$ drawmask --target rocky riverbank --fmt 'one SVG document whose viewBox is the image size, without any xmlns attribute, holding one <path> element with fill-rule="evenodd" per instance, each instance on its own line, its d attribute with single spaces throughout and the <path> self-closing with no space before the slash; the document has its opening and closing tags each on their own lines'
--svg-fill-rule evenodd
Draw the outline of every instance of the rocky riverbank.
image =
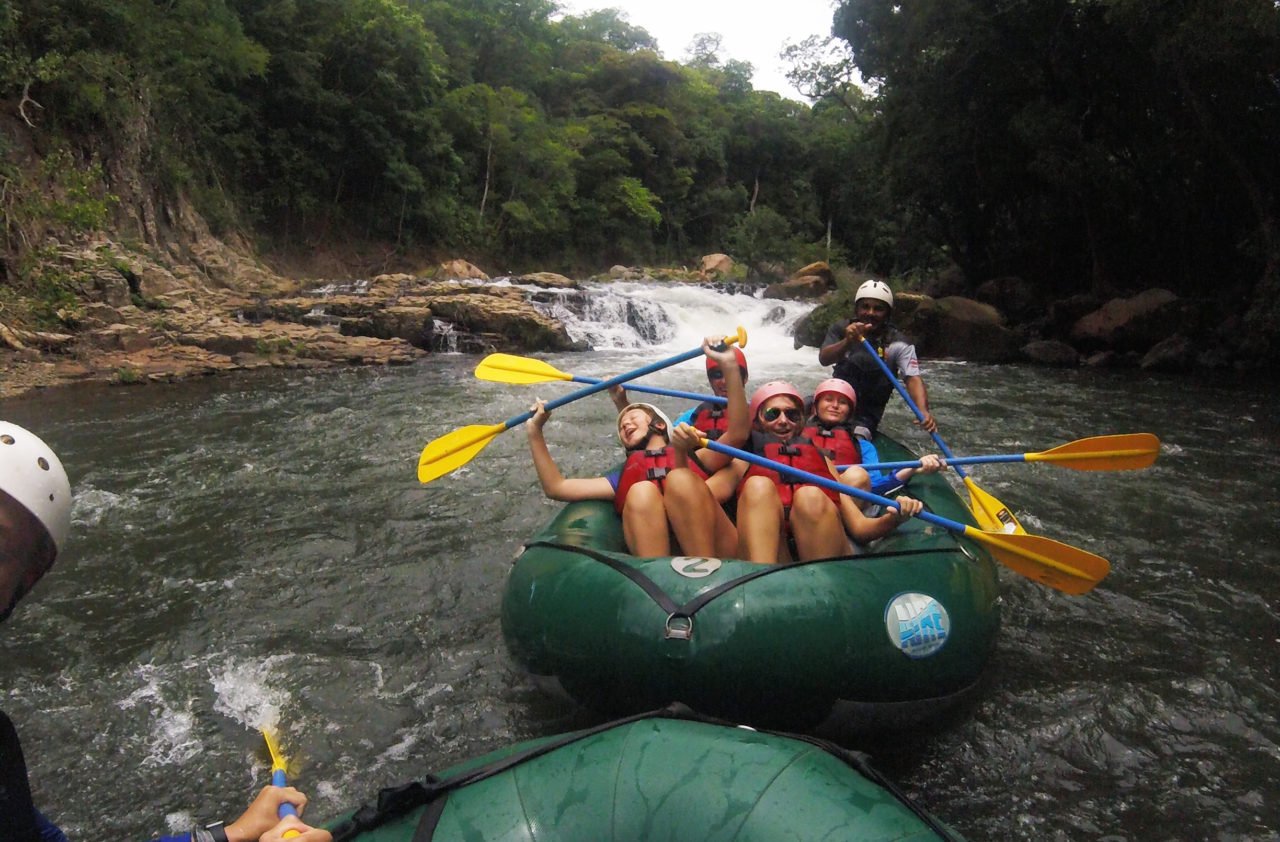
<svg viewBox="0 0 1280 842">
<path fill-rule="evenodd" d="M 379 274 L 367 280 L 330 283 L 289 280 L 252 267 L 250 282 L 237 289 L 210 283 L 198 273 L 175 273 L 147 262 L 128 264 L 117 260 L 91 275 L 80 305 L 65 320 L 73 329 L 63 332 L 22 329 L 0 323 L 0 398 L 17 396 L 33 389 L 78 383 L 145 384 L 240 370 L 409 364 L 436 351 L 581 351 L 561 324 L 538 309 L 539 300 L 571 300 L 580 283 L 555 273 L 533 273 L 494 281 L 472 264 L 457 259 L 413 273 Z M 950 357 L 996 363 L 1021 361 L 1060 366 L 1125 366 L 1164 371 L 1240 368 L 1247 354 L 1227 342 L 1230 321 L 1203 302 L 1185 301 L 1161 289 L 1122 298 L 1077 297 L 1063 301 L 1044 301 L 1018 279 L 1002 279 L 979 286 L 974 299 L 946 293 L 900 292 L 894 320 L 913 337 L 923 357 Z M 816 310 L 796 328 L 796 345 L 818 346 L 829 323 L 851 311 L 851 295 L 858 278 L 837 280 L 830 268 L 820 262 L 797 271 L 790 280 L 763 288 L 765 298 L 814 299 Z M 725 255 L 708 255 L 697 270 L 645 270 L 613 266 L 608 278 L 727 283 L 733 264 Z M 529 294 L 528 285 L 545 291 Z"/>
<path fill-rule="evenodd" d="M 85 301 L 75 312 L 72 332 L 22 330 L 0 324 L 0 397 L 11 397 L 36 388 L 90 382 L 127 385 L 169 381 L 236 370 L 406 364 L 458 342 L 461 350 L 516 349 L 567 350 L 576 347 L 560 323 L 541 314 L 516 287 L 482 283 L 489 278 L 465 261 L 451 261 L 419 274 L 387 274 L 351 284 L 312 285 L 276 278 L 261 295 L 212 286 L 190 278 L 182 280 L 167 272 L 99 271 Z M 549 288 L 572 288 L 578 284 L 562 276 L 539 272 L 512 280 Z"/>
</svg>

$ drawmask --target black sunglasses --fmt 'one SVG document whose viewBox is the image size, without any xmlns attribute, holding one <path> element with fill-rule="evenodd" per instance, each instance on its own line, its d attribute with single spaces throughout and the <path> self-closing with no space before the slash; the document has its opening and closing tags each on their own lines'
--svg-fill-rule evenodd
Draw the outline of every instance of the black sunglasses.
<svg viewBox="0 0 1280 842">
<path fill-rule="evenodd" d="M 801 422 L 802 414 L 800 410 L 792 408 L 785 409 L 777 407 L 770 407 L 762 410 L 760 414 L 763 419 L 767 422 L 773 422 L 777 420 L 779 416 L 785 413 L 787 419 L 795 423 Z"/>
<path fill-rule="evenodd" d="M 718 369 L 709 369 L 707 372 L 707 376 L 709 380 L 716 380 L 723 379 L 724 375 L 723 370 L 716 368 Z"/>
</svg>

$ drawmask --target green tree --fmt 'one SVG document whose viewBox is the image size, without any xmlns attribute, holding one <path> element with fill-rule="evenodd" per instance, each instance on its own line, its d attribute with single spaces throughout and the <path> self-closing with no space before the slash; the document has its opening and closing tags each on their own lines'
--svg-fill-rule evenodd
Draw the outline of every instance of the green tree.
<svg viewBox="0 0 1280 842">
<path fill-rule="evenodd" d="M 454 151 L 464 162 L 470 207 L 474 208 L 474 230 L 478 243 L 522 257 L 545 257 L 552 244 L 564 242 L 575 183 L 572 167 L 577 155 L 564 141 L 559 130 L 547 122 L 531 96 L 508 87 L 497 90 L 478 83 L 454 91 L 447 95 L 441 110 L 454 141 Z"/>
<path fill-rule="evenodd" d="M 794 257 L 798 248 L 791 226 L 785 217 L 767 206 L 762 206 L 743 216 L 729 233 L 727 241 L 732 254 L 746 264 L 750 274 L 774 276 L 780 274 L 772 269 L 773 265 L 785 263 Z"/>
<path fill-rule="evenodd" d="M 237 0 L 248 32 L 272 54 L 266 76 L 244 83 L 238 94 L 254 107 L 255 154 L 237 162 L 235 176 L 254 209 L 288 243 L 301 231 L 309 239 L 326 236 L 331 227 L 406 242 L 417 232 L 419 243 L 446 242 L 459 223 L 456 190 L 460 167 L 434 110 L 443 95 L 443 56 L 421 19 L 398 0 L 314 0 L 303 7 L 289 0 Z"/>
</svg>

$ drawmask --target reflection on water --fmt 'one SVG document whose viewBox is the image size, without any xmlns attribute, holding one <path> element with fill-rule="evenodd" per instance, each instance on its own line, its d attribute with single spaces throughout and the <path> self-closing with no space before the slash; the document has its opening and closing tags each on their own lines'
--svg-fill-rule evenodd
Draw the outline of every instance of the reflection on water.
<svg viewBox="0 0 1280 842">
<path fill-rule="evenodd" d="M 449 355 L 401 370 L 248 376 L 163 387 L 58 392 L 0 405 L 6 418 L 38 429 L 62 454 L 76 486 L 75 539 L 63 560 L 3 630 L 2 704 L 23 733 L 40 803 L 76 838 L 140 839 L 171 826 L 236 814 L 268 774 L 257 726 L 273 718 L 317 817 L 330 817 L 386 786 L 520 739 L 580 725 L 590 717 L 551 705 L 528 687 L 505 655 L 498 628 L 498 598 L 514 551 L 556 508 L 538 495 L 521 429 L 497 437 L 467 467 L 422 488 L 413 472 L 426 441 L 468 424 L 494 424 L 526 410 L 532 397 L 564 395 L 572 384 L 517 387 L 471 380 L 475 358 Z M 913 795 L 974 839 L 1275 839 L 1280 811 L 1280 695 L 1274 670 L 1280 648 L 1277 400 L 1265 391 L 1141 375 L 934 363 L 927 375 L 941 429 L 956 454 L 1038 451 L 1087 435 L 1151 430 L 1165 441 L 1161 461 L 1144 473 L 1077 472 L 1040 464 L 974 467 L 978 485 L 1007 503 L 1030 530 L 1108 556 L 1114 572 L 1091 596 L 1071 599 L 1003 571 L 1005 625 L 988 687 L 976 705 L 940 732 L 897 736 L 863 746 Z M 598 396 L 563 407 L 547 427 L 549 443 L 569 473 L 592 474 L 617 461 L 610 402 Z M 754 382 L 785 373 L 807 387 L 822 377 L 810 349 L 794 353 L 765 338 L 751 364 Z M 576 374 L 604 377 L 667 353 L 668 347 L 552 357 L 552 363 Z M 706 384 L 696 360 L 655 378 L 663 385 L 698 390 Z M 919 450 L 930 444 L 895 403 L 885 424 Z"/>
</svg>

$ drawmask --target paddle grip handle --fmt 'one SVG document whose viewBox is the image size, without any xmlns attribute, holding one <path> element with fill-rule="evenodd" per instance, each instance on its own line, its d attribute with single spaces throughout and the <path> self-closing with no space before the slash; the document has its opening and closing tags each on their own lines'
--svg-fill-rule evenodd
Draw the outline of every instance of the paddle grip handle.
<svg viewBox="0 0 1280 842">
<path fill-rule="evenodd" d="M 283 787 L 288 786 L 286 773 L 284 769 L 277 768 L 272 770 L 272 786 Z M 277 813 L 279 818 L 283 818 L 287 816 L 298 816 L 297 809 L 292 803 L 284 802 L 279 805 Z"/>
<path fill-rule="evenodd" d="M 278 818 L 282 819 L 288 816 L 298 816 L 298 811 L 292 803 L 284 802 L 279 805 L 277 813 Z M 274 786 L 281 787 L 287 786 L 286 770 L 279 768 L 272 769 L 272 783 Z M 299 831 L 291 829 L 285 832 L 281 837 L 286 839 L 296 837 L 302 835 Z"/>
<path fill-rule="evenodd" d="M 898 502 L 890 498 L 885 497 L 814 474 L 769 459 L 707 438 L 705 446 L 755 465 L 793 476 L 807 483 L 823 487 L 836 492 L 900 510 Z M 963 524 L 937 515 L 927 511 L 922 511 L 914 517 L 960 534 L 966 534 L 967 527 Z"/>
<path fill-rule="evenodd" d="M 911 397 L 905 387 L 884 361 L 866 338 L 862 337 L 860 341 L 864 347 L 876 362 L 890 382 L 898 392 L 919 421 L 923 424 L 925 418 L 923 413 Z M 952 453 L 937 431 L 929 433 L 950 464 L 953 457 Z M 962 478 L 967 476 L 963 469 L 957 466 L 955 469 L 957 474 Z"/>
</svg>

